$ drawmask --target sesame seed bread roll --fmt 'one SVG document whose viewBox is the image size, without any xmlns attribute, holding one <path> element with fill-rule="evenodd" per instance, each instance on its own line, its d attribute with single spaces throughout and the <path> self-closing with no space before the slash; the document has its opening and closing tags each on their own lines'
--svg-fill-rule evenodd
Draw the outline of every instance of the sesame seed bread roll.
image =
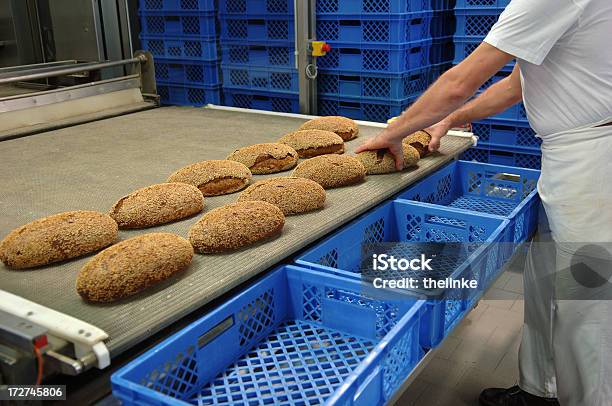
<svg viewBox="0 0 612 406">
<path fill-rule="evenodd" d="M 325 191 L 322 186 L 312 180 L 294 177 L 280 177 L 259 181 L 250 186 L 241 193 L 238 199 L 239 202 L 254 201 L 264 201 L 279 207 L 285 215 L 290 215 L 303 213 L 319 209 L 324 206 L 326 195 Z"/>
<path fill-rule="evenodd" d="M 429 154 L 429 144 L 431 140 L 431 135 L 427 132 L 423 130 L 414 133 L 406 137 L 402 142 L 404 146 L 409 145 L 415 148 L 419 152 L 420 158 L 423 158 Z"/>
<path fill-rule="evenodd" d="M 365 178 L 366 170 L 364 166 L 358 159 L 353 156 L 343 155 L 321 155 L 302 162 L 295 168 L 292 175 L 297 177 L 306 178 L 316 182 L 326 189 L 352 185 L 362 182 Z"/>
<path fill-rule="evenodd" d="M 394 172 L 396 172 L 395 162 L 393 157 L 388 150 L 377 150 L 375 151 L 365 151 L 357 154 L 357 158 L 361 161 L 365 168 L 368 175 L 383 174 Z M 404 159 L 404 169 L 416 165 L 420 158 L 419 152 L 413 147 L 409 145 L 403 145 Z"/>
<path fill-rule="evenodd" d="M 186 269 L 191 263 L 194 251 L 189 241 L 179 236 L 168 233 L 151 233 L 128 239 L 110 247 L 99 253 L 84 265 L 77 276 L 76 285 L 77 292 L 84 300 L 92 302 L 111 302 L 133 295 L 170 277 Z"/>
<path fill-rule="evenodd" d="M 5 237 L 0 243 L 0 261 L 10 268 L 19 269 L 30 268 L 70 259 L 97 251 L 111 244 L 118 238 L 118 225 L 109 215 L 93 211 L 72 211 L 57 214 L 36 220 L 14 230 Z"/>
<path fill-rule="evenodd" d="M 340 136 L 344 141 L 348 141 L 357 137 L 359 133 L 359 129 L 356 123 L 351 119 L 345 117 L 335 116 L 326 116 L 324 117 L 319 117 L 306 122 L 300 126 L 299 130 L 310 130 L 315 129 L 329 131 L 333 132 Z"/>
<path fill-rule="evenodd" d="M 167 180 L 167 182 L 178 182 L 190 184 L 198 188 L 204 196 L 215 196 L 233 193 L 243 189 L 247 186 L 252 176 L 251 172 L 248 167 L 239 162 L 227 160 L 208 160 L 186 166 L 172 173 Z"/>
<path fill-rule="evenodd" d="M 317 130 L 300 130 L 285 135 L 278 140 L 279 143 L 285 144 L 291 146 L 298 153 L 300 158 L 308 158 L 320 155 L 329 154 L 342 154 L 344 151 L 344 141 L 340 136 L 331 131 Z"/>
<path fill-rule="evenodd" d="M 261 201 L 249 201 L 226 205 L 212 210 L 204 215 L 189 231 L 189 240 L 198 253 L 220 253 L 235 250 L 278 235 L 282 232 L 285 221 L 282 211 L 274 205 Z"/>
<path fill-rule="evenodd" d="M 261 144 L 257 144 L 241 148 L 231 153 L 226 159 L 239 162 L 247 166 L 253 174 L 265 174 L 281 172 L 293 168 L 297 164 L 298 158 L 298 154 L 294 149 L 287 145 L 279 143 L 265 143 Z"/>
<path fill-rule="evenodd" d="M 137 190 L 128 195 L 123 197 L 116 202 L 109 213 L 121 229 L 131 229 L 144 228 L 164 224 L 191 216 L 202 211 L 204 206 L 202 194 L 197 187 L 184 183 L 162 183 Z"/>
</svg>

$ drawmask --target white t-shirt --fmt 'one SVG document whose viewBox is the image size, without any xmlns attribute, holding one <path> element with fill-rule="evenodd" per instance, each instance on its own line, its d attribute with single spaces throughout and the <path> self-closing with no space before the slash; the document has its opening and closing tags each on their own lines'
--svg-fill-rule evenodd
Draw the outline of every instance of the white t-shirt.
<svg viewBox="0 0 612 406">
<path fill-rule="evenodd" d="M 548 135 L 597 123 L 612 118 L 612 0 L 512 0 L 484 40 L 491 45 L 516 57 L 520 66 L 524 101 L 530 124 L 543 139 Z"/>
</svg>

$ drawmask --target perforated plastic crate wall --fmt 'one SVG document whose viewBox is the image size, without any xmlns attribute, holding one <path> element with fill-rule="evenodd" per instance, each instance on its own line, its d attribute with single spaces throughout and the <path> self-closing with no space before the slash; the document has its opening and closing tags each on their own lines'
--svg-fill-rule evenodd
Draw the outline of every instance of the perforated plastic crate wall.
<svg viewBox="0 0 612 406">
<path fill-rule="evenodd" d="M 230 106 L 251 109 L 280 112 L 299 113 L 299 94 L 278 93 L 261 90 L 252 91 L 241 89 L 234 89 L 223 87 L 224 105 Z"/>
<path fill-rule="evenodd" d="M 387 122 L 388 119 L 399 115 L 410 105 L 417 99 L 411 98 L 399 101 L 390 100 L 384 101 L 377 99 L 326 96 L 320 95 L 318 99 L 318 114 L 324 116 L 333 116 L 338 115 L 356 119 L 377 122 Z"/>
<path fill-rule="evenodd" d="M 217 42 L 214 40 L 191 38 L 187 39 L 181 38 L 167 38 L 163 36 L 140 35 L 141 41 L 143 49 L 148 50 L 152 53 L 154 57 L 158 57 L 172 59 L 177 59 L 201 61 L 218 61 Z"/>
<path fill-rule="evenodd" d="M 476 147 L 471 148 L 462 155 L 461 159 L 468 161 L 476 161 L 511 166 L 533 169 L 541 169 L 541 154 L 534 152 L 528 152 L 524 150 L 519 150 L 515 148 L 495 146 L 497 147 L 480 146 L 480 148 Z"/>
<path fill-rule="evenodd" d="M 476 244 L 477 248 L 460 260 L 455 256 L 449 259 L 439 254 L 438 259 L 445 263 L 440 268 L 427 272 L 427 276 L 441 280 L 447 278 L 473 280 L 478 282 L 479 289 L 450 289 L 419 293 L 439 296 L 428 300 L 426 317 L 422 326 L 421 344 L 428 348 L 435 347 L 471 309 L 481 295 L 486 275 L 493 274 L 502 268 L 504 257 L 501 241 L 507 238 L 508 220 L 484 214 L 467 213 L 449 208 L 396 200 L 382 205 L 358 218 L 297 258 L 296 263 L 314 269 L 360 279 L 362 271 L 361 249 L 368 244 L 387 243 L 412 243 L 397 246 L 401 253 L 395 257 L 411 258 L 420 256 L 427 247 L 426 243 L 439 243 L 434 246 L 440 248 L 446 244 L 466 243 L 465 250 Z M 425 271 L 405 271 L 396 277 L 412 277 L 420 279 Z"/>
<path fill-rule="evenodd" d="M 293 16 L 271 16 L 267 18 L 252 18 L 234 15 L 220 15 L 220 36 L 221 40 L 245 40 L 264 43 L 269 45 L 277 43 L 288 45 L 293 43 L 295 35 L 294 26 L 294 20 Z"/>
<path fill-rule="evenodd" d="M 294 0 L 219 0 L 219 13 L 224 14 L 266 14 L 270 15 L 277 14 L 294 14 Z"/>
<path fill-rule="evenodd" d="M 158 82 L 172 83 L 185 85 L 189 84 L 202 85 L 220 85 L 219 66 L 217 62 L 205 62 L 185 61 L 167 60 L 159 58 L 155 60 L 155 75 Z"/>
<path fill-rule="evenodd" d="M 170 14 L 162 12 L 140 12 L 141 28 L 141 33 L 147 35 L 162 35 L 166 37 L 180 36 L 181 37 L 195 37 L 212 39 L 217 37 L 217 30 L 215 12 L 193 14 L 195 12 L 175 12 Z"/>
<path fill-rule="evenodd" d="M 456 20 L 453 9 L 449 10 L 434 11 L 433 14 L 431 26 L 431 36 L 435 38 L 446 37 L 455 35 L 456 29 Z"/>
<path fill-rule="evenodd" d="M 531 128 L 526 120 L 487 119 L 472 124 L 472 132 L 479 137 L 479 144 L 486 145 L 492 147 L 518 147 L 531 150 L 536 153 L 540 152 L 541 139 L 535 136 L 535 131 Z M 520 110 L 519 106 L 514 108 Z"/>
<path fill-rule="evenodd" d="M 464 9 L 456 8 L 455 13 L 457 24 L 456 36 L 475 37 L 481 37 L 486 36 L 497 21 L 503 9 L 485 8 L 476 8 Z"/>
<path fill-rule="evenodd" d="M 484 213 L 501 217 L 510 220 L 509 226 L 511 233 L 509 242 L 517 245 L 527 240 L 535 231 L 536 222 L 540 200 L 536 188 L 541 171 L 498 165 L 461 161 L 455 161 L 422 180 L 400 194 L 399 198 L 439 205 L 475 212 Z M 494 276 L 488 275 L 487 280 L 491 280 Z"/>
<path fill-rule="evenodd" d="M 221 104 L 221 86 L 186 85 L 170 84 L 165 84 L 162 82 L 158 82 L 157 90 L 161 100 L 161 103 L 165 105 L 175 105 L 202 106 L 208 104 Z"/>
<path fill-rule="evenodd" d="M 332 42 L 332 49 L 323 57 L 318 58 L 318 68 L 341 71 L 392 73 L 400 73 L 428 66 L 430 61 L 429 57 L 432 41 L 431 39 L 403 44 L 375 44 L 371 43 L 355 44 L 340 43 Z"/>
<path fill-rule="evenodd" d="M 222 67 L 223 75 L 223 83 L 225 87 L 230 87 L 233 89 L 261 89 L 273 91 L 282 91 L 299 92 L 299 79 L 296 69 L 284 68 L 259 68 L 240 66 L 229 66 L 225 65 Z"/>
<path fill-rule="evenodd" d="M 162 11 L 166 12 L 187 11 L 216 11 L 215 0 L 139 0 L 139 11 Z"/>
<path fill-rule="evenodd" d="M 510 2 L 510 0 L 456 0 L 456 7 L 463 9 L 473 8 L 480 9 L 487 8 L 498 9 L 502 9 L 506 7 Z"/>
<path fill-rule="evenodd" d="M 222 48 L 222 63 L 230 65 L 240 65 L 250 67 L 279 67 L 294 68 L 294 47 L 289 45 L 285 46 L 281 45 L 255 45 L 234 43 L 230 44 L 225 43 Z"/>
<path fill-rule="evenodd" d="M 347 97 L 359 97 L 376 98 L 386 100 L 400 100 L 413 97 L 418 96 L 427 89 L 432 79 L 430 70 L 426 68 L 416 70 L 402 74 L 390 75 L 392 74 L 376 74 L 356 75 L 350 72 L 342 74 L 333 71 L 319 70 L 317 82 L 319 94 L 324 96 Z"/>
<path fill-rule="evenodd" d="M 126 405 L 251 404 L 290 404 L 369 405 L 386 403 L 424 354 L 418 343 L 420 319 L 423 313 L 423 302 L 388 293 L 384 299 L 364 295 L 358 281 L 323 274 L 290 266 L 276 270 L 236 295 L 214 310 L 135 359 L 111 376 L 113 394 Z"/>
<path fill-rule="evenodd" d="M 380 16 L 374 15 L 321 15 L 317 17 L 317 39 L 325 41 L 338 41 L 352 43 L 403 43 L 431 38 L 430 28 L 432 17 L 432 12 L 417 12 L 409 14 Z"/>
<path fill-rule="evenodd" d="M 454 64 L 458 64 L 471 54 L 477 47 L 481 44 L 485 37 L 484 36 L 478 37 L 466 37 L 454 35 L 453 40 L 455 47 Z M 502 69 L 511 72 L 515 64 L 515 62 L 511 61 Z"/>
<path fill-rule="evenodd" d="M 431 10 L 432 4 L 432 0 L 316 0 L 316 11 L 318 15 L 335 14 L 393 14 Z"/>
</svg>

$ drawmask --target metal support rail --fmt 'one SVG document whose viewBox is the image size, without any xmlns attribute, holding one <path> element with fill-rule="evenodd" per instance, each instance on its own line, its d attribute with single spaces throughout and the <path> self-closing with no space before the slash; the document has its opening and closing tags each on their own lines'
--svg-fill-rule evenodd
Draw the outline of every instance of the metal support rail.
<svg viewBox="0 0 612 406">
<path fill-rule="evenodd" d="M 146 55 L 141 54 L 133 58 L 115 61 L 103 62 L 91 64 L 78 65 L 73 67 L 65 68 L 30 74 L 5 78 L 0 78 L 0 85 L 46 78 L 66 75 L 71 74 L 97 70 L 107 68 L 132 64 L 141 64 L 147 61 Z"/>
</svg>

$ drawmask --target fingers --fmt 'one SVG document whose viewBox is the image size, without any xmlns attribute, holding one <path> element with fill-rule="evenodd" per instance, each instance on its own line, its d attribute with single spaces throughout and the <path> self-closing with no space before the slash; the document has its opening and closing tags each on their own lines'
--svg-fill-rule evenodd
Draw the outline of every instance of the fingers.
<svg viewBox="0 0 612 406">
<path fill-rule="evenodd" d="M 390 152 L 393 156 L 395 161 L 395 166 L 398 171 L 404 170 L 403 169 L 404 164 L 403 159 L 403 148 L 400 143 L 399 147 L 399 149 L 397 145 L 389 146 L 389 150 Z"/>
<path fill-rule="evenodd" d="M 356 148 L 355 153 L 358 153 L 369 150 L 373 150 L 382 148 L 385 146 L 381 146 L 379 142 L 375 139 L 370 139 L 362 144 L 358 147 Z"/>
<path fill-rule="evenodd" d="M 434 152 L 438 150 L 440 147 L 440 143 L 441 137 L 437 136 L 432 136 L 432 138 L 430 142 L 428 147 L 430 152 Z"/>
</svg>

